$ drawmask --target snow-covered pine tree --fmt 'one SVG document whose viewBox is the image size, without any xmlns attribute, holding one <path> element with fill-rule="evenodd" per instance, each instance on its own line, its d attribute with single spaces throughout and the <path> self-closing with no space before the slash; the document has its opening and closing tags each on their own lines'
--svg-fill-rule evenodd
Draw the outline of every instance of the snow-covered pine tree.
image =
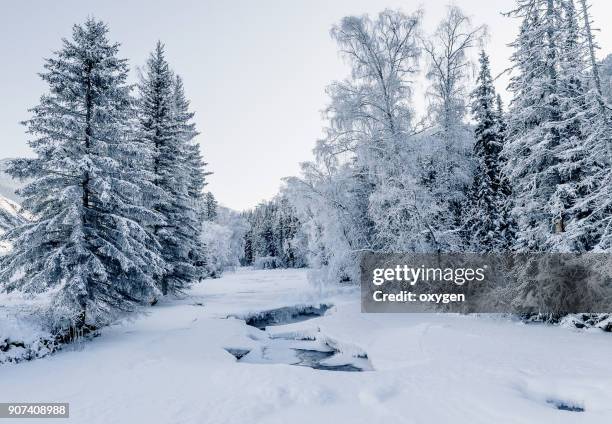
<svg viewBox="0 0 612 424">
<path fill-rule="evenodd" d="M 513 207 L 512 192 L 511 186 L 507 176 L 504 171 L 505 167 L 505 159 L 503 156 L 503 144 L 502 148 L 498 154 L 500 183 L 500 192 L 505 200 L 500 210 L 501 214 L 500 218 L 501 222 L 502 237 L 505 239 L 504 248 L 511 251 L 516 242 L 517 224 L 512 214 Z M 506 115 L 501 95 L 497 93 L 496 100 L 496 104 L 497 132 L 505 145 L 507 137 L 507 130 Z"/>
<path fill-rule="evenodd" d="M 49 291 L 53 295 L 48 311 L 52 326 L 57 330 L 69 328 L 79 330 L 88 325 L 99 326 L 112 320 L 119 311 L 125 311 L 135 304 L 150 301 L 158 293 L 154 283 L 154 275 L 161 274 L 164 264 L 158 252 L 158 244 L 147 229 L 162 222 L 160 217 L 142 205 L 144 196 L 156 195 L 151 174 L 140 165 L 149 160 L 151 152 L 133 137 L 130 124 L 133 112 L 126 60 L 118 57 L 118 44 L 108 41 L 106 24 L 91 18 L 83 24 L 73 26 L 72 39 L 64 39 L 62 48 L 46 61 L 41 77 L 50 90 L 41 97 L 40 104 L 31 110 L 32 116 L 25 124 L 33 138 L 29 143 L 37 157 L 13 160 L 8 173 L 21 178 L 33 178 L 33 182 L 21 190 L 24 208 L 31 213 L 33 220 L 5 234 L 14 247 L 8 256 L 2 258 L 0 281 L 5 281 L 4 290 L 21 290 L 34 293 Z"/>
<path fill-rule="evenodd" d="M 241 264 L 247 266 L 252 265 L 255 256 L 254 252 L 253 233 L 253 229 L 251 224 L 252 220 L 253 212 L 251 210 L 241 213 L 240 217 L 249 224 L 244 234 L 244 240 L 243 251 L 241 259 Z"/>
<path fill-rule="evenodd" d="M 213 173 L 206 171 L 207 164 L 204 160 L 201 152 L 200 145 L 194 138 L 199 134 L 195 128 L 195 123 L 191 121 L 196 113 L 189 111 L 190 102 L 185 98 L 184 87 L 181 77 L 177 75 L 175 78 L 174 89 L 174 106 L 178 128 L 184 139 L 186 144 L 186 161 L 189 168 L 189 181 L 188 194 L 193 203 L 195 208 L 199 211 L 198 218 L 200 221 L 205 219 L 205 211 L 203 207 L 205 203 L 204 188 L 207 184 L 206 178 Z"/>
<path fill-rule="evenodd" d="M 508 160 L 506 167 L 512 185 L 515 215 L 518 222 L 517 249 L 538 252 L 583 252 L 600 248 L 610 222 L 610 191 L 606 185 L 610 177 L 610 169 L 607 163 L 605 140 L 609 139 L 609 128 L 605 124 L 606 118 L 598 104 L 600 95 L 589 95 L 589 48 L 578 22 L 573 0 L 520 0 L 512 15 L 521 17 L 523 21 L 513 57 L 517 72 L 510 85 L 514 98 L 509 114 L 509 134 L 503 153 Z M 535 299 L 545 301 L 547 309 L 557 312 L 548 318 L 555 319 L 568 310 L 563 301 L 572 298 L 573 288 L 565 284 L 551 286 L 545 279 L 534 279 L 529 276 L 529 267 L 517 270 L 520 285 L 511 289 L 512 302 L 531 304 Z M 586 285 L 580 288 L 583 298 L 596 298 L 602 294 L 602 287 Z"/>
<path fill-rule="evenodd" d="M 512 58 L 517 74 L 513 76 L 509 88 L 514 96 L 508 116 L 509 136 L 504 149 L 504 154 L 507 159 L 506 169 L 514 192 L 515 214 L 518 223 L 517 248 L 531 251 L 549 251 L 557 249 L 559 241 L 557 234 L 562 233 L 565 217 L 565 205 L 553 201 L 556 189 L 562 182 L 560 172 L 563 152 L 568 146 L 564 146 L 560 82 L 560 44 L 563 35 L 560 0 L 518 0 L 518 7 L 509 14 L 523 19 L 520 35 L 512 45 L 515 49 Z"/>
<path fill-rule="evenodd" d="M 500 94 L 497 94 L 496 99 L 496 108 L 498 121 L 498 127 L 499 125 L 498 131 L 505 139 L 507 131 L 507 127 L 505 115 L 503 102 Z"/>
<path fill-rule="evenodd" d="M 607 213 L 610 209 L 609 190 L 605 182 L 610 173 L 606 155 L 610 131 L 606 122 L 608 113 L 599 103 L 601 97 L 587 77 L 589 66 L 589 46 L 577 20 L 577 14 L 572 0 L 521 0 L 512 15 L 523 17 L 521 34 L 514 44 L 516 50 L 513 57 L 518 73 L 513 77 L 510 87 L 515 96 L 509 115 L 510 136 L 503 155 L 509 159 L 506 167 L 515 193 L 515 213 L 518 223 L 518 248 L 533 251 L 588 251 L 599 245 L 607 226 Z"/>
<path fill-rule="evenodd" d="M 293 207 L 285 196 L 279 196 L 276 201 L 278 207 L 274 219 L 274 230 L 276 237 L 278 255 L 284 267 L 291 268 L 300 267 L 305 265 L 305 261 L 302 255 L 301 246 L 299 245 L 300 241 L 298 235 L 300 228 L 300 223 L 296 215 L 295 209 Z"/>
<path fill-rule="evenodd" d="M 276 235 L 274 231 L 274 216 L 276 212 L 276 205 L 272 202 L 261 202 L 255 210 L 253 223 L 254 233 L 254 250 L 256 254 L 256 259 L 259 257 L 278 257 L 278 255 Z"/>
<path fill-rule="evenodd" d="M 199 251 L 199 225 L 196 226 L 197 212 L 190 196 L 190 189 L 193 182 L 193 170 L 188 159 L 189 145 L 196 133 L 190 122 L 192 116 L 187 109 L 188 104 L 181 93 L 182 87 L 177 91 L 175 78 L 165 58 L 164 45 L 159 41 L 147 61 L 138 86 L 139 90 L 138 109 L 140 138 L 154 152 L 150 165 L 151 171 L 155 176 L 154 182 L 163 194 L 150 200 L 152 208 L 164 217 L 165 225 L 154 225 L 153 231 L 161 247 L 167 268 L 165 273 L 159 277 L 157 283 L 163 294 L 176 293 L 184 289 L 196 278 L 200 277 L 198 267 L 194 266 L 193 253 Z"/>
<path fill-rule="evenodd" d="M 573 0 L 565 0 L 559 6 L 556 12 L 560 15 L 558 44 L 560 48 L 558 55 L 558 100 L 561 113 L 559 129 L 561 137 L 561 148 L 555 170 L 559 177 L 559 183 L 550 201 L 557 211 L 556 226 L 554 230 L 560 251 L 584 251 L 583 226 L 577 219 L 580 214 L 574 207 L 588 192 L 591 184 L 583 185 L 586 181 L 591 179 L 595 164 L 590 161 L 594 158 L 589 154 L 585 141 L 592 129 L 588 128 L 590 119 L 586 114 L 588 107 L 587 91 L 585 83 L 585 71 L 587 64 L 587 50 L 581 36 Z"/>
<path fill-rule="evenodd" d="M 173 116 L 175 136 L 178 142 L 179 153 L 183 158 L 187 174 L 184 178 L 187 188 L 188 201 L 182 211 L 182 227 L 183 237 L 188 243 L 190 250 L 189 257 L 195 271 L 194 277 L 201 279 L 206 274 L 205 267 L 205 247 L 202 241 L 202 225 L 203 221 L 202 204 L 206 182 L 206 177 L 212 173 L 204 171 L 206 164 L 202 157 L 199 144 L 195 139 L 198 134 L 193 121 L 194 113 L 189 110 L 190 103 L 185 96 L 183 83 L 181 77 L 177 75 L 174 80 L 173 91 Z"/>
<path fill-rule="evenodd" d="M 208 192 L 204 195 L 203 204 L 203 215 L 205 220 L 210 221 L 214 221 L 217 216 L 217 211 L 218 203 L 214 196 L 212 192 Z"/>
<path fill-rule="evenodd" d="M 581 8 L 578 27 L 579 41 L 578 48 L 587 49 L 584 53 L 586 65 L 584 69 L 582 82 L 584 94 L 583 102 L 585 111 L 580 121 L 581 131 L 585 139 L 583 143 L 588 155 L 585 161 L 586 175 L 577 189 L 581 198 L 572 205 L 570 212 L 575 219 L 567 225 L 567 230 L 574 236 L 578 250 L 612 251 L 612 111 L 607 104 L 595 52 L 598 47 L 593 35 L 589 7 L 586 0 L 579 0 Z"/>
<path fill-rule="evenodd" d="M 474 153 L 476 164 L 473 181 L 467 197 L 467 203 L 463 211 L 463 226 L 462 231 L 466 246 L 470 251 L 487 253 L 505 251 L 512 245 L 511 225 L 507 220 L 506 208 L 509 192 L 505 178 L 501 174 L 502 165 L 500 155 L 504 140 L 504 128 L 501 101 L 496 95 L 491 74 L 488 56 L 483 49 L 480 54 L 480 70 L 477 80 L 477 86 L 472 95 L 471 109 L 475 122 L 474 132 L 475 136 Z"/>
</svg>

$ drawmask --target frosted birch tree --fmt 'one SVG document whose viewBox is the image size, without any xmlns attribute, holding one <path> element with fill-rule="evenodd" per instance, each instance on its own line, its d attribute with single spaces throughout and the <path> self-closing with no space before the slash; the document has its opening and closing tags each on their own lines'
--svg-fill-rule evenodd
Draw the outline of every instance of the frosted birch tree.
<svg viewBox="0 0 612 424">
<path fill-rule="evenodd" d="M 467 123 L 467 110 L 470 84 L 474 67 L 472 59 L 473 51 L 486 30 L 483 26 L 474 27 L 468 17 L 457 6 L 449 6 L 446 17 L 441 21 L 433 35 L 422 42 L 425 53 L 428 60 L 427 77 L 430 83 L 428 92 L 429 116 L 435 129 L 429 138 L 429 157 L 423 157 L 422 166 L 425 172 L 425 181 L 432 193 L 440 212 L 436 220 L 436 227 L 449 231 L 459 226 L 462 206 L 466 193 L 471 181 L 472 170 L 471 151 L 474 142 L 472 132 Z M 447 244 L 458 246 L 460 241 L 453 237 Z"/>
<path fill-rule="evenodd" d="M 409 138 L 415 133 L 414 116 L 410 103 L 412 80 L 418 71 L 418 60 L 421 53 L 418 39 L 421 11 L 408 15 L 397 11 L 385 10 L 375 18 L 351 16 L 344 18 L 330 31 L 343 57 L 351 68 L 350 78 L 332 84 L 328 90 L 331 100 L 325 114 L 329 122 L 325 138 L 319 141 L 315 149 L 316 163 L 303 165 L 303 178 L 290 180 L 290 187 L 303 199 L 308 199 L 313 203 L 306 205 L 296 195 L 290 197 L 296 200 L 302 221 L 311 232 L 315 262 L 323 268 L 333 269 L 331 278 L 343 281 L 356 281 L 358 253 L 362 250 L 391 251 L 430 245 L 429 233 L 419 211 L 426 202 L 421 202 L 424 192 L 415 193 L 416 170 L 410 167 L 413 163 Z"/>
</svg>

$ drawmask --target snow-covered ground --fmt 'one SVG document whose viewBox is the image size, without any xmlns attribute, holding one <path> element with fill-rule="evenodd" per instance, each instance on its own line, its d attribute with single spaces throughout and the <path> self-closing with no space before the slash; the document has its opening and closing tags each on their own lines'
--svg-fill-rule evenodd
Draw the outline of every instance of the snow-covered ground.
<svg viewBox="0 0 612 424">
<path fill-rule="evenodd" d="M 599 330 L 584 331 L 515 322 L 506 319 L 436 314 L 360 314 L 358 292 L 323 294 L 307 284 L 305 270 L 261 271 L 242 269 L 216 280 L 209 280 L 191 290 L 187 298 L 160 304 L 134 320 L 105 329 L 94 341 L 74 345 L 57 354 L 36 361 L 0 366 L 0 401 L 70 402 L 70 423 L 198 423 L 444 423 L 612 423 L 612 336 Z M 280 307 L 332 305 L 323 316 L 260 330 L 239 318 Z M 351 363 L 364 372 L 331 371 L 289 364 L 309 362 L 291 352 L 320 351 L 325 358 L 321 364 L 330 366 Z M 584 409 L 580 412 L 557 410 L 557 406 Z M 295 310 L 290 308 L 276 317 L 286 318 Z M 242 357 L 239 361 L 227 349 Z"/>
</svg>

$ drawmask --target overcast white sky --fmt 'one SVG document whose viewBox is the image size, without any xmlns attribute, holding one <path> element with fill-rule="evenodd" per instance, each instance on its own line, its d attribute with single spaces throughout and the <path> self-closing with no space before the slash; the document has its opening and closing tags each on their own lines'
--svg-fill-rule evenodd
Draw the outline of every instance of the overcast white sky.
<svg viewBox="0 0 612 424">
<path fill-rule="evenodd" d="M 42 59 L 60 47 L 60 38 L 70 36 L 72 25 L 92 15 L 109 23 L 111 39 L 122 43 L 121 56 L 129 58 L 133 69 L 142 65 L 158 38 L 166 44 L 167 55 L 173 69 L 182 76 L 196 116 L 202 150 L 212 172 L 209 188 L 225 206 L 244 210 L 277 193 L 281 177 L 298 174 L 300 162 L 310 159 L 315 140 L 321 136 L 322 123 L 320 112 L 326 104 L 325 88 L 332 80 L 344 77 L 347 71 L 329 35 L 329 28 L 342 17 L 351 14 L 375 13 L 387 7 L 410 12 L 424 4 L 426 30 L 431 30 L 444 14 L 447 1 L 377 0 L 217 0 L 83 1 L 4 1 L 0 18 L 0 157 L 12 157 L 31 154 L 26 143 L 27 138 L 19 122 L 29 116 L 27 109 L 33 106 L 46 88 L 36 74 L 42 69 Z M 506 46 L 516 35 L 517 22 L 499 14 L 512 8 L 514 1 L 458 0 L 454 2 L 473 18 L 475 24 L 486 23 L 491 31 L 488 46 L 494 73 L 507 68 L 510 51 Z M 612 51 L 612 31 L 604 26 L 612 10 L 610 0 L 591 0 L 596 24 L 603 27 L 597 38 L 602 48 L 600 56 Z M 497 88 L 503 90 L 508 80 L 500 77 Z"/>
</svg>

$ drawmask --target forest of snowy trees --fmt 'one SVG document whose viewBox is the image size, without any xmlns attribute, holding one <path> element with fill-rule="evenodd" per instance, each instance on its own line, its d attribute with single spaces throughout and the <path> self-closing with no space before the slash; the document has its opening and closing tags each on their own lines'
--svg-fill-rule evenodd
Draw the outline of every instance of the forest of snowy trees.
<svg viewBox="0 0 612 424">
<path fill-rule="evenodd" d="M 236 212 L 220 206 L 212 193 L 204 191 L 209 174 L 197 141 L 198 134 L 183 83 L 165 58 L 164 45 L 159 41 L 141 70 L 136 88 L 128 83 L 128 63 L 119 53 L 119 45 L 109 39 L 107 24 L 93 19 L 74 26 L 72 38 L 64 40 L 62 48 L 45 61 L 41 77 L 47 87 L 25 124 L 35 157 L 11 160 L 8 174 L 30 182 L 19 192 L 29 220 L 12 220 L 2 239 L 13 247 L 0 261 L 0 285 L 3 290 L 49 295 L 44 313 L 51 327 L 61 330 L 103 326 L 138 305 L 153 305 L 163 296 L 180 294 L 192 284 L 242 264 L 262 268 L 311 268 L 310 279 L 319 284 L 358 283 L 361 252 L 609 252 L 612 248 L 612 118 L 610 106 L 612 59 L 597 63 L 597 46 L 587 0 L 519 0 L 506 17 L 522 22 L 513 47 L 509 104 L 504 107 L 493 77 L 504 70 L 491 70 L 486 43 L 488 28 L 476 24 L 456 6 L 451 6 L 432 34 L 424 33 L 422 9 L 409 13 L 387 9 L 374 16 L 344 16 L 330 32 L 351 72 L 328 86 L 324 136 L 316 142 L 313 161 L 303 163 L 301 175 L 287 178 L 280 194 L 248 211 Z M 415 109 L 416 79 L 426 80 L 426 112 Z"/>
<path fill-rule="evenodd" d="M 296 215 L 296 211 L 285 197 L 280 196 L 268 202 L 263 202 L 252 210 L 243 213 L 243 217 L 249 225 L 244 237 L 244 252 L 242 258 L 243 265 L 252 265 L 258 268 L 266 269 L 283 268 L 297 268 L 306 266 L 305 250 L 305 240 L 303 235 L 300 231 L 300 223 Z"/>
<path fill-rule="evenodd" d="M 32 117 L 24 123 L 31 137 L 30 146 L 37 156 L 33 158 L 11 160 L 8 173 L 15 177 L 30 179 L 30 183 L 18 193 L 23 197 L 23 206 L 34 218 L 7 231 L 3 236 L 12 246 L 10 253 L 2 258 L 0 276 L 5 291 L 19 290 L 31 293 L 48 293 L 49 301 L 44 313 L 54 329 L 96 327 L 109 323 L 121 312 L 128 311 L 138 304 L 154 304 L 160 296 L 179 293 L 195 280 L 208 276 L 207 251 L 202 235 L 202 198 L 206 175 L 187 98 L 180 77 L 173 72 L 165 58 L 163 44 L 158 43 L 146 62 L 135 91 L 128 83 L 128 62 L 119 56 L 119 44 L 109 41 L 106 23 L 89 18 L 83 25 L 74 25 L 72 38 L 63 40 L 63 47 L 46 60 L 41 77 L 48 87 L 39 104 L 31 109 Z"/>
<path fill-rule="evenodd" d="M 612 227 L 611 116 L 600 74 L 596 56 L 596 47 L 587 0 L 518 0 L 515 9 L 507 12 L 508 18 L 521 20 L 520 32 L 512 45 L 511 102 L 506 110 L 495 90 L 484 40 L 486 28 L 474 25 L 460 9 L 452 5 L 432 35 L 422 33 L 422 10 L 410 14 L 386 9 L 376 17 L 360 16 L 345 17 L 330 32 L 350 69 L 350 76 L 329 86 L 326 136 L 315 144 L 315 161 L 303 163 L 301 176 L 288 178 L 285 193 L 295 207 L 308 241 L 308 259 L 316 282 L 358 282 L 358 259 L 361 251 L 388 252 L 608 252 L 611 248 Z M 423 74 L 428 81 L 426 118 L 421 119 L 413 106 L 414 80 Z M 474 82 L 470 71 L 475 64 L 478 71 Z"/>
<path fill-rule="evenodd" d="M 477 47 L 485 28 L 474 26 L 458 8 L 450 7 L 446 18 L 432 36 L 426 37 L 421 30 L 422 10 L 409 15 L 398 11 L 385 10 L 376 17 L 346 17 L 330 32 L 351 68 L 350 77 L 329 86 L 330 103 L 326 111 L 328 122 L 326 137 L 317 142 L 314 162 L 304 163 L 302 177 L 287 179 L 286 195 L 290 198 L 308 235 L 310 265 L 319 270 L 312 275 L 321 282 L 334 281 L 355 282 L 358 278 L 358 258 L 361 251 L 411 252 L 431 252 L 461 249 L 463 213 L 474 170 L 473 132 L 468 122 L 468 88 L 471 64 L 469 51 Z M 427 121 L 419 119 L 412 105 L 412 81 L 423 71 L 429 83 Z M 499 131 L 497 115 L 490 131 Z M 425 59 L 425 69 L 420 68 L 421 59 Z"/>
</svg>

